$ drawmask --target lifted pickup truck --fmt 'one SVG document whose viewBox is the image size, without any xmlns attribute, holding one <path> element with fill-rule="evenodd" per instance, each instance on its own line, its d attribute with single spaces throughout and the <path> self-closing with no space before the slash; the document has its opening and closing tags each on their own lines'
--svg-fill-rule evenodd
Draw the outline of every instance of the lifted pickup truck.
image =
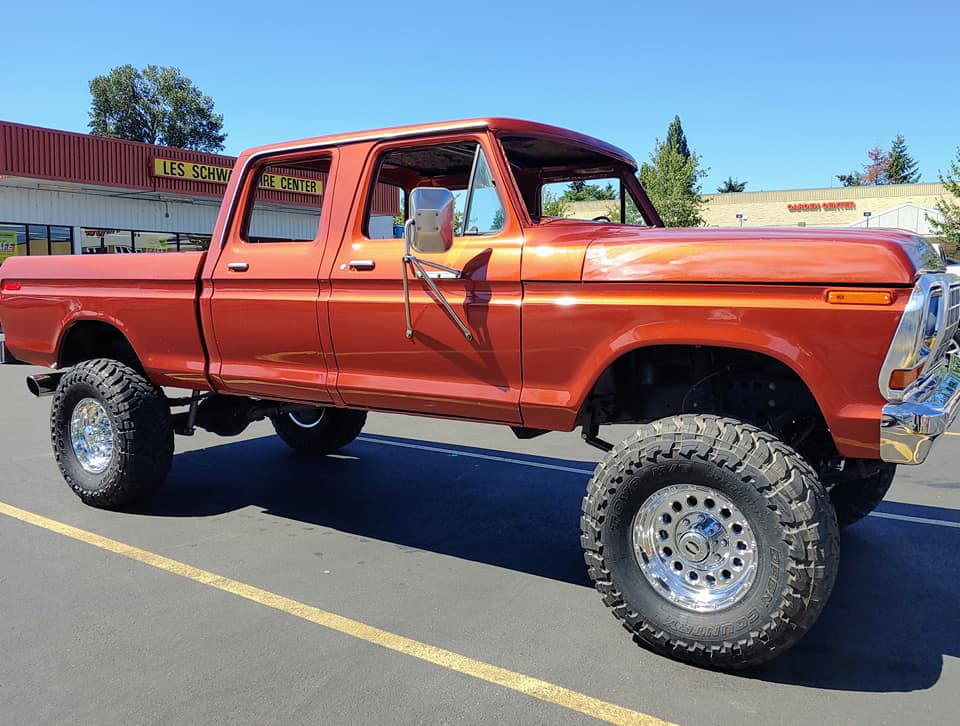
<svg viewBox="0 0 960 726">
<path fill-rule="evenodd" d="M 15 358 L 56 370 L 27 379 L 33 394 L 52 394 L 52 444 L 65 480 L 84 502 L 98 507 L 123 507 L 158 488 L 169 472 L 176 433 L 191 434 L 196 427 L 234 436 L 254 420 L 270 418 L 278 435 L 296 451 L 323 455 L 346 445 L 360 433 L 368 409 L 510 425 L 520 438 L 581 427 L 585 441 L 607 452 L 588 486 L 582 509 L 582 548 L 590 576 L 613 614 L 648 647 L 682 660 L 723 668 L 766 662 L 795 643 L 818 618 L 838 574 L 839 528 L 863 517 L 884 497 L 898 464 L 920 464 L 958 411 L 959 363 L 947 350 L 960 318 L 960 283 L 952 282 L 936 249 L 918 237 L 890 230 L 666 229 L 637 180 L 635 160 L 614 146 L 570 131 L 525 121 L 486 119 L 324 137 L 248 150 L 237 160 L 207 253 L 9 259 L 0 269 L 0 320 Z M 611 189 L 608 213 L 589 221 L 545 216 L 543 200 L 573 181 Z M 403 199 L 404 238 L 381 238 L 370 212 L 375 194 Z M 637 433 L 614 446 L 600 438 L 601 425 L 635 423 Z M 279 181 L 291 183 L 289 205 L 262 195 Z M 313 207 L 296 195 L 307 183 L 315 193 Z M 189 394 L 168 398 L 169 388 L 187 389 Z"/>
</svg>

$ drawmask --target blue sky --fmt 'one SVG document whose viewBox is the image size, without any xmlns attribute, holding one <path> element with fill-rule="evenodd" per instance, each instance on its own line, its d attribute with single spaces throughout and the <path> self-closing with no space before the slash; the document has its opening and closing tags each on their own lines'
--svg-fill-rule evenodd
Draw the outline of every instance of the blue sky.
<svg viewBox="0 0 960 726">
<path fill-rule="evenodd" d="M 573 128 L 620 145 L 642 161 L 675 114 L 680 116 L 690 143 L 711 170 L 703 189 L 710 192 L 729 175 L 749 182 L 748 190 L 831 186 L 835 174 L 860 168 L 869 149 L 903 133 L 926 181 L 934 181 L 960 145 L 960 6 L 955 2 L 800 2 L 786 7 L 776 2 L 499 2 L 231 2 L 123 3 L 10 2 L 5 5 L 0 82 L 0 119 L 86 132 L 90 78 L 123 63 L 176 65 L 213 99 L 224 117 L 228 154 L 261 143 L 412 122 L 494 115 L 523 117 Z"/>
</svg>

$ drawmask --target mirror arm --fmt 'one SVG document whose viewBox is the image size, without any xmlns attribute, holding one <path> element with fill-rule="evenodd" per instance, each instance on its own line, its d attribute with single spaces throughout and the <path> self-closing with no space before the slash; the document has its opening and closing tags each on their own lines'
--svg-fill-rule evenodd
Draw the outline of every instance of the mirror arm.
<svg viewBox="0 0 960 726">
<path fill-rule="evenodd" d="M 423 259 L 415 258 L 423 266 L 432 268 L 436 270 L 449 273 L 455 279 L 460 279 L 463 275 L 461 270 Z"/>
<path fill-rule="evenodd" d="M 469 342 L 474 339 L 471 332 L 446 299 L 432 278 L 430 278 L 419 259 L 409 255 L 404 257 L 404 271 L 405 307 L 407 319 L 407 339 L 412 338 L 414 332 L 412 327 L 409 297 L 409 290 L 406 265 L 411 266 L 421 277 L 436 297 L 438 301 Z"/>
<path fill-rule="evenodd" d="M 432 278 L 429 277 L 424 265 L 455 274 L 459 278 L 463 273 L 459 270 L 428 261 L 422 261 L 410 254 L 410 241 L 413 234 L 414 220 L 407 220 L 404 237 L 405 241 L 405 252 L 403 259 L 402 280 L 407 339 L 412 339 L 414 333 L 412 321 L 408 275 L 408 267 L 412 267 L 415 274 L 419 273 L 420 277 L 432 291 L 438 301 L 463 334 L 467 341 L 473 341 L 473 335 L 446 299 Z"/>
</svg>

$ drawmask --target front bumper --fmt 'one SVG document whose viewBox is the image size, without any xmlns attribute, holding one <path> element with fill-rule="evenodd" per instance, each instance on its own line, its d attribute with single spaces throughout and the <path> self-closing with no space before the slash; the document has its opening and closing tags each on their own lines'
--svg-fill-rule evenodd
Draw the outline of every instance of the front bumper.
<svg viewBox="0 0 960 726">
<path fill-rule="evenodd" d="M 948 354 L 924 380 L 908 391 L 902 401 L 890 402 L 883 407 L 880 436 L 880 455 L 885 462 L 900 464 L 919 464 L 924 462 L 935 440 L 948 429 L 960 411 L 960 355 Z"/>
</svg>

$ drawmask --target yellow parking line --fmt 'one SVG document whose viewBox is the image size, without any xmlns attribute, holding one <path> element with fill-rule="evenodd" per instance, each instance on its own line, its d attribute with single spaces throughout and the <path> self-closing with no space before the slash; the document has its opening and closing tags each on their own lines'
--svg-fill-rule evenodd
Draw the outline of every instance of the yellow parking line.
<svg viewBox="0 0 960 726">
<path fill-rule="evenodd" d="M 945 432 L 944 431 L 945 435 L 952 436 L 960 436 L 960 432 Z"/>
<path fill-rule="evenodd" d="M 613 724 L 634 724 L 642 726 L 673 726 L 667 722 L 548 682 L 464 656 L 457 653 L 404 637 L 202 569 L 0 502 L 0 513 L 21 521 L 85 543 L 277 610 L 340 633 L 542 700 Z"/>
</svg>

